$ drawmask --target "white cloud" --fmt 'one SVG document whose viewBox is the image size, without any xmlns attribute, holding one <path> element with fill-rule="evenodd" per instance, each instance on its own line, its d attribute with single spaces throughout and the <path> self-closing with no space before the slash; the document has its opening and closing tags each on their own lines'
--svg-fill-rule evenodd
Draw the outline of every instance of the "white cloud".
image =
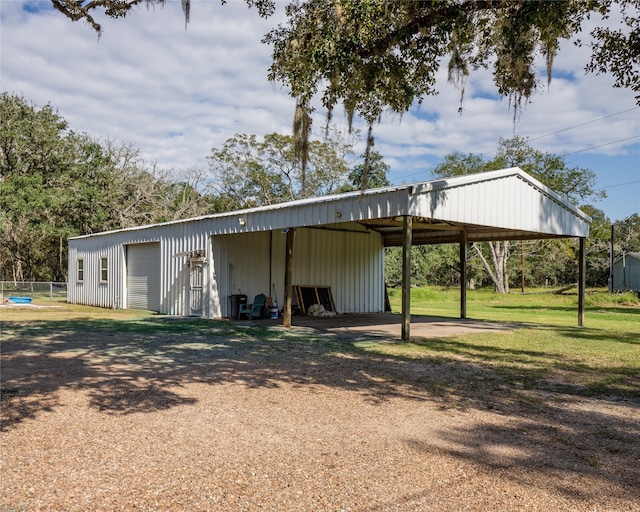
<svg viewBox="0 0 640 512">
<path fill-rule="evenodd" d="M 2 89 L 24 96 L 39 105 L 51 103 L 75 130 L 87 132 L 94 136 L 130 142 L 141 147 L 146 158 L 177 169 L 206 164 L 206 157 L 212 146 L 219 145 L 236 132 L 261 133 L 289 129 L 293 103 L 286 91 L 266 80 L 270 50 L 259 41 L 272 25 L 238 3 L 232 2 L 223 7 L 214 2 L 194 4 L 190 26 L 185 30 L 179 4 L 170 3 L 151 12 L 141 9 L 122 20 L 102 19 L 103 32 L 100 38 L 85 24 L 70 22 L 54 11 L 43 11 L 28 16 L 19 10 L 20 2 L 8 4 L 3 4 Z"/>
<path fill-rule="evenodd" d="M 207 167 L 207 154 L 235 133 L 265 134 L 273 132 L 290 133 L 294 103 L 285 88 L 267 81 L 271 49 L 260 42 L 264 34 L 284 18 L 282 1 L 274 18 L 263 20 L 243 2 L 194 2 L 190 25 L 185 29 L 179 2 L 168 2 L 166 6 L 149 11 L 143 6 L 124 20 L 100 19 L 104 29 L 100 40 L 87 24 L 71 22 L 50 8 L 48 1 L 31 4 L 42 8 L 37 12 L 25 12 L 21 1 L 1 1 L 1 90 L 22 95 L 40 106 L 50 102 L 68 122 L 72 129 L 105 139 L 131 143 L 140 147 L 147 161 L 157 161 L 161 167 L 183 170 L 196 166 Z M 424 103 L 402 116 L 387 116 L 375 127 L 376 147 L 392 167 L 391 179 L 398 181 L 430 178 L 425 172 L 451 151 L 486 153 L 495 150 L 499 137 L 511 137 L 514 132 L 532 139 L 568 128 L 575 128 L 537 139 L 531 144 L 544 151 L 576 154 L 576 163 L 590 155 L 608 159 L 608 167 L 618 169 L 615 158 L 626 156 L 619 179 L 640 180 L 640 139 L 614 144 L 603 144 L 640 135 L 640 109 L 591 123 L 589 122 L 636 106 L 631 91 L 612 88 L 612 77 L 583 74 L 590 50 L 566 42 L 555 62 L 556 73 L 548 90 L 544 83 L 515 123 L 507 99 L 496 99 L 490 69 L 473 74 L 466 85 L 462 115 L 458 112 L 460 92 L 446 82 L 446 71 L 441 71 L 438 83 L 439 96 L 425 98 Z M 620 218 L 640 209 L 639 201 L 629 195 L 629 186 L 611 191 L 621 198 L 608 206 L 612 218 Z M 320 132 L 325 123 L 321 108 L 314 117 L 314 130 Z M 336 111 L 335 118 L 345 129 L 343 118 Z M 358 121 L 355 126 L 366 134 L 366 127 Z M 602 148 L 580 152 L 598 145 Z M 633 169 L 634 155 L 639 167 Z"/>
</svg>

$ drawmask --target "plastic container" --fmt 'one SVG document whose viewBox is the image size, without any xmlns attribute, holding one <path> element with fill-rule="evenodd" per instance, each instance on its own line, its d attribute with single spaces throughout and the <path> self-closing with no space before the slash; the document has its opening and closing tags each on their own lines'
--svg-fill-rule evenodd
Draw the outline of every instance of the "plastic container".
<svg viewBox="0 0 640 512">
<path fill-rule="evenodd" d="M 33 301 L 31 297 L 9 297 L 9 300 L 14 303 L 19 304 L 29 304 Z"/>
<path fill-rule="evenodd" d="M 234 320 L 238 318 L 238 316 L 240 309 L 240 305 L 247 305 L 247 295 L 241 294 L 233 294 L 229 296 L 231 309 L 230 318 L 234 319 Z"/>
</svg>

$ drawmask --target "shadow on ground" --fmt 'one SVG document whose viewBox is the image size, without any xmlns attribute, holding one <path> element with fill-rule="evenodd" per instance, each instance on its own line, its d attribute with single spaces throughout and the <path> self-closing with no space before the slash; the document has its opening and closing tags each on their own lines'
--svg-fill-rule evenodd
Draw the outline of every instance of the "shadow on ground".
<svg viewBox="0 0 640 512">
<path fill-rule="evenodd" d="M 525 464 L 537 473 L 587 476 L 603 483 L 621 485 L 631 493 L 640 494 L 640 427 L 638 423 L 640 402 L 640 379 L 633 367 L 608 368 L 607 378 L 597 386 L 567 383 L 560 378 L 566 372 L 586 375 L 590 370 L 578 359 L 530 351 L 482 347 L 460 338 L 437 338 L 416 342 L 429 347 L 420 358 L 388 356 L 370 350 L 371 344 L 381 342 L 379 335 L 369 340 L 362 332 L 356 336 L 302 327 L 287 331 L 276 326 L 258 327 L 248 324 L 154 317 L 141 321 L 119 322 L 113 321 L 5 322 L 2 343 L 2 430 L 15 428 L 23 421 L 59 407 L 57 393 L 63 389 L 86 391 L 91 407 L 105 414 L 151 413 L 194 402 L 177 392 L 188 383 L 201 383 L 211 386 L 234 382 L 252 388 L 284 386 L 320 386 L 355 391 L 373 405 L 396 398 L 431 402 L 441 409 L 489 411 L 506 418 L 500 425 L 478 425 L 437 433 L 451 445 L 450 454 L 490 468 L 507 469 Z M 421 451 L 433 449 L 425 439 L 406 439 L 408 445 Z M 495 447 L 511 447 L 517 455 L 496 457 Z M 576 336 L 576 330 L 567 329 L 565 336 Z M 584 337 L 603 335 L 595 332 Z M 569 488 L 559 490 L 570 495 Z"/>
</svg>

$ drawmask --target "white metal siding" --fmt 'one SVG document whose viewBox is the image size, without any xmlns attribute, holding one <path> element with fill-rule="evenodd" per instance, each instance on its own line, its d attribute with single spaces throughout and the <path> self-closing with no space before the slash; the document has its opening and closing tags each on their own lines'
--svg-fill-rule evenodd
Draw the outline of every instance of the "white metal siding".
<svg viewBox="0 0 640 512">
<path fill-rule="evenodd" d="M 162 297 L 161 312 L 166 314 L 179 315 L 190 315 L 190 269 L 188 263 L 190 253 L 197 251 L 204 251 L 206 261 L 209 262 L 209 237 L 207 231 L 197 223 L 172 224 L 164 226 L 158 231 L 158 235 L 162 242 Z M 205 263 L 203 275 L 203 306 L 202 315 L 207 316 L 209 312 L 209 304 L 207 294 L 207 287 L 210 281 L 209 276 L 209 265 Z"/>
<path fill-rule="evenodd" d="M 541 185 L 525 180 L 521 174 L 503 174 L 496 177 L 487 177 L 483 182 L 479 178 L 475 181 L 452 179 L 449 185 L 446 179 L 431 186 L 417 187 L 418 191 L 411 199 L 410 214 L 417 216 L 459 223 L 464 223 L 510 230 L 564 236 L 587 237 L 589 232 L 589 224 L 578 215 L 571 205 L 562 202 L 558 196 Z"/>
<path fill-rule="evenodd" d="M 149 238 L 160 232 L 195 232 L 213 235 L 270 231 L 293 227 L 330 225 L 345 222 L 410 215 L 470 224 L 564 236 L 588 236 L 590 219 L 558 195 L 517 168 L 514 168 L 417 184 L 316 198 L 221 214 L 79 237 L 74 240 L 122 234 L 126 237 Z"/>
<path fill-rule="evenodd" d="M 190 251 L 205 251 L 206 262 L 210 264 L 209 234 L 201 225 L 189 222 L 182 224 L 173 224 L 144 227 L 138 230 L 125 230 L 69 240 L 69 273 L 68 302 L 73 303 L 84 304 L 102 307 L 126 308 L 127 300 L 126 258 L 125 251 L 127 246 L 152 243 L 159 245 L 160 277 L 159 304 L 155 305 L 160 313 L 167 314 L 188 315 L 189 271 L 187 262 Z M 211 265 L 206 265 L 203 277 L 203 316 L 209 316 L 210 301 L 208 297 L 211 269 Z M 99 265 L 100 257 L 107 257 L 109 262 L 109 281 L 105 284 L 99 284 Z M 78 258 L 85 258 L 85 275 L 84 284 L 77 283 L 76 267 Z"/>
<path fill-rule="evenodd" d="M 228 317 L 230 313 L 230 296 L 234 294 L 245 294 L 249 303 L 253 300 L 254 296 L 262 293 L 267 296 L 271 296 L 270 271 L 270 257 L 269 252 L 271 232 L 260 232 L 258 233 L 223 235 L 213 237 L 213 262 L 216 287 L 218 291 L 217 303 L 213 302 L 213 308 L 219 310 L 221 316 Z"/>
<path fill-rule="evenodd" d="M 640 259 L 632 255 L 625 255 L 624 268 L 622 259 L 617 260 L 614 264 L 613 281 L 613 291 L 622 291 L 631 290 L 640 292 Z"/>
<path fill-rule="evenodd" d="M 293 260 L 293 285 L 331 286 L 337 311 L 341 313 L 353 313 L 380 312 L 384 310 L 384 256 L 382 238 L 375 232 L 367 231 L 356 224 L 342 224 L 334 226 L 336 230 L 310 229 L 297 229 L 294 241 Z"/>
<path fill-rule="evenodd" d="M 378 233 L 367 231 L 356 223 L 339 224 L 333 229 L 297 229 L 294 239 L 293 258 L 293 284 L 331 286 L 337 309 L 340 313 L 379 312 L 384 310 L 384 258 L 382 238 Z M 215 282 L 219 293 L 220 316 L 228 317 L 230 313 L 230 297 L 233 293 L 246 295 L 249 302 L 260 292 L 272 297 L 282 308 L 284 297 L 284 271 L 286 236 L 280 231 L 216 236 L 212 238 Z"/>
<path fill-rule="evenodd" d="M 68 264 L 69 276 L 67 291 L 67 301 L 72 304 L 82 304 L 99 307 L 114 308 L 122 307 L 121 299 L 123 295 L 124 247 L 119 244 L 113 244 L 103 238 L 96 238 L 82 241 L 74 240 L 69 240 L 69 260 Z M 100 261 L 104 256 L 108 260 L 108 279 L 106 283 L 100 281 Z M 77 259 L 84 259 L 84 279 L 82 283 L 77 282 Z"/>
<path fill-rule="evenodd" d="M 154 311 L 160 311 L 161 297 L 160 298 L 161 284 L 160 243 L 150 243 L 148 244 L 135 244 L 127 246 L 127 308 Z"/>
</svg>

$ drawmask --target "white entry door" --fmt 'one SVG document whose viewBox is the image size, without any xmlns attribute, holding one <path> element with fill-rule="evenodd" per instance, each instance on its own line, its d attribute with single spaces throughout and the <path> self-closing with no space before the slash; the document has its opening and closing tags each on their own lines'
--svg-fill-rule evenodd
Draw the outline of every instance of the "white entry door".
<svg viewBox="0 0 640 512">
<path fill-rule="evenodd" d="M 200 261 L 192 261 L 190 263 L 190 291 L 189 295 L 190 301 L 190 315 L 202 315 L 203 283 L 203 263 Z"/>
</svg>

